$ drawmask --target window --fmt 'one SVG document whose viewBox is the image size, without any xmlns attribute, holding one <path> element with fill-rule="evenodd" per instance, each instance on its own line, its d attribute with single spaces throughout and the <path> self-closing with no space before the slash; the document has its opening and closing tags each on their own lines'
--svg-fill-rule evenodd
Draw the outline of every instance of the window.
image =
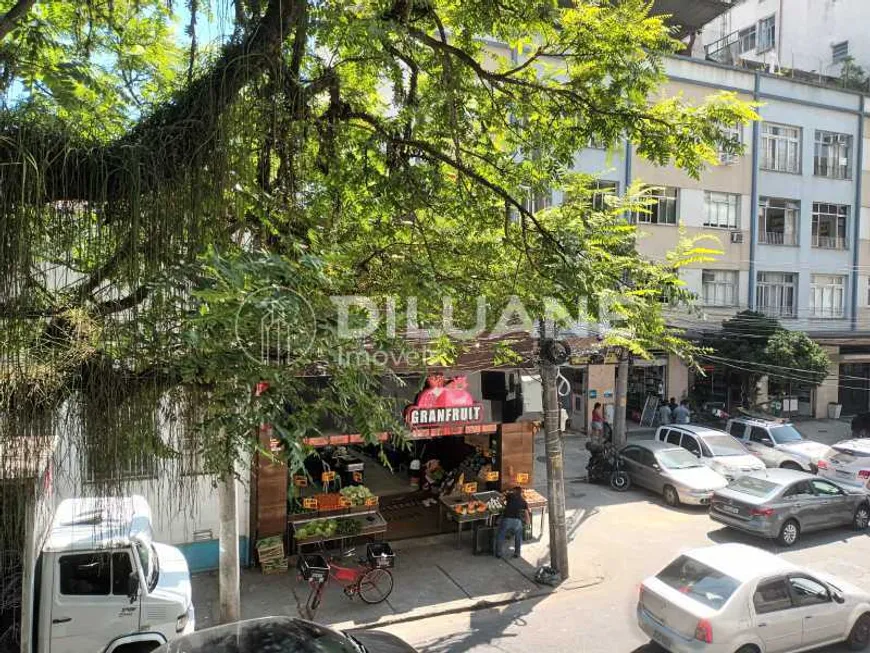
<svg viewBox="0 0 870 653">
<path fill-rule="evenodd" d="M 739 226 L 739 195 L 733 194 L 707 191 L 705 194 L 705 203 L 704 226 L 727 229 L 737 229 Z"/>
<path fill-rule="evenodd" d="M 815 137 L 814 176 L 836 179 L 851 179 L 851 157 L 853 137 L 851 135 L 824 131 L 816 130 Z"/>
<path fill-rule="evenodd" d="M 779 486 L 763 479 L 750 476 L 744 475 L 733 482 L 729 487 L 729 489 L 759 498 L 763 498 L 773 494 L 778 490 Z"/>
<path fill-rule="evenodd" d="M 666 441 L 671 444 L 678 445 L 680 444 L 680 440 L 681 436 L 680 432 L 675 430 L 671 430 L 667 432 Z"/>
<path fill-rule="evenodd" d="M 637 447 L 628 447 L 623 449 L 621 453 L 623 457 L 636 462 L 639 462 L 640 458 L 640 449 Z"/>
<path fill-rule="evenodd" d="M 614 195 L 618 194 L 618 183 L 614 181 L 596 180 L 592 186 L 593 193 L 591 200 L 591 205 L 594 211 L 602 211 L 607 208 L 606 199 L 607 195 Z"/>
<path fill-rule="evenodd" d="M 776 45 L 776 16 L 774 15 L 759 21 L 758 28 L 758 38 L 757 51 L 760 53 L 773 49 Z"/>
<path fill-rule="evenodd" d="M 761 155 L 761 167 L 767 170 L 794 173 L 800 172 L 800 146 L 801 128 L 770 123 L 763 123 L 762 128 Z"/>
<path fill-rule="evenodd" d="M 606 143 L 602 140 L 600 136 L 593 135 L 589 137 L 588 144 L 588 149 L 598 149 L 602 150 L 607 149 Z"/>
<path fill-rule="evenodd" d="M 757 29 L 755 25 L 749 27 L 738 31 L 738 52 L 741 54 L 755 50 L 757 45 Z"/>
<path fill-rule="evenodd" d="M 119 448 L 108 452 L 89 449 L 85 457 L 86 480 L 91 481 L 118 479 L 151 478 L 155 477 L 155 459 L 153 455 L 146 451 L 134 448 L 136 443 L 131 442 L 126 445 L 130 448 L 122 453 Z"/>
<path fill-rule="evenodd" d="M 746 427 L 743 423 L 737 422 L 733 422 L 728 428 L 728 432 L 732 435 L 740 439 L 744 439 Z"/>
<path fill-rule="evenodd" d="M 806 577 L 794 576 L 789 579 L 790 589 L 797 605 L 802 606 L 821 604 L 831 602 L 830 594 L 826 587 L 817 581 Z"/>
<path fill-rule="evenodd" d="M 783 494 L 783 498 L 790 498 L 808 496 L 814 496 L 814 493 L 810 484 L 806 481 L 801 481 L 788 488 Z"/>
<path fill-rule="evenodd" d="M 66 555 L 61 557 L 59 561 L 60 583 L 60 592 L 64 595 L 87 595 L 92 596 L 109 594 L 111 582 L 110 553 L 86 553 L 84 554 Z"/>
<path fill-rule="evenodd" d="M 702 270 L 702 288 L 704 305 L 721 307 L 736 306 L 738 294 L 738 272 L 727 270 Z"/>
<path fill-rule="evenodd" d="M 682 446 L 691 453 L 699 457 L 701 456 L 701 451 L 698 443 L 695 438 L 684 433 L 682 441 Z"/>
<path fill-rule="evenodd" d="M 765 429 L 761 427 L 755 426 L 750 426 L 750 441 L 758 443 L 762 443 L 765 441 L 769 441 L 770 437 Z"/>
<path fill-rule="evenodd" d="M 677 212 L 678 188 L 666 187 L 654 189 L 648 196 L 654 202 L 641 211 L 635 212 L 635 220 L 640 223 L 676 225 L 677 221 Z"/>
<path fill-rule="evenodd" d="M 724 605 L 740 585 L 739 581 L 688 556 L 683 555 L 677 558 L 658 574 L 656 578 L 673 589 L 710 608 L 719 609 Z"/>
<path fill-rule="evenodd" d="M 798 243 L 800 204 L 792 200 L 761 197 L 759 211 L 759 242 L 771 245 L 779 245 L 796 246 Z"/>
<path fill-rule="evenodd" d="M 785 579 L 777 579 L 760 583 L 753 597 L 753 603 L 757 614 L 765 614 L 791 608 L 792 606 L 788 585 Z"/>
<path fill-rule="evenodd" d="M 739 147 L 742 143 L 742 131 L 740 127 L 736 125 L 735 126 L 727 128 L 723 130 L 728 136 L 728 140 L 735 144 L 735 147 Z M 720 147 L 718 152 L 720 165 L 728 165 L 736 162 L 739 157 L 738 153 L 729 152 Z"/>
<path fill-rule="evenodd" d="M 128 585 L 130 575 L 134 570 L 129 552 L 124 551 L 122 552 L 116 552 L 112 554 L 112 594 L 117 595 L 124 596 L 128 595 Z"/>
<path fill-rule="evenodd" d="M 812 275 L 811 280 L 810 307 L 810 313 L 812 317 L 829 318 L 844 318 L 845 296 L 845 277 L 837 275 Z"/>
<path fill-rule="evenodd" d="M 814 479 L 811 482 L 813 489 L 817 495 L 830 497 L 841 496 L 843 493 L 837 486 L 827 481 Z"/>
<path fill-rule="evenodd" d="M 844 41 L 832 45 L 832 59 L 833 63 L 840 63 L 846 60 L 849 56 L 849 41 Z"/>
<path fill-rule="evenodd" d="M 637 459 L 640 464 L 652 468 L 656 463 L 656 459 L 654 454 L 650 451 L 646 449 L 639 449 L 638 455 Z"/>
<path fill-rule="evenodd" d="M 797 274 L 776 272 L 759 272 L 757 278 L 756 310 L 772 317 L 796 317 L 796 307 Z"/>
<path fill-rule="evenodd" d="M 849 206 L 824 203 L 814 203 L 812 219 L 812 246 L 817 248 L 832 249 L 848 249 L 847 228 Z"/>
</svg>

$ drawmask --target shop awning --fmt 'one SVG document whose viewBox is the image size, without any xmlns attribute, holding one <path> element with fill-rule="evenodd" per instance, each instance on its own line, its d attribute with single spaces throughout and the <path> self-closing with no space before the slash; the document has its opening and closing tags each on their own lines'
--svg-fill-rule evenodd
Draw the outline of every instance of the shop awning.
<svg viewBox="0 0 870 653">
<path fill-rule="evenodd" d="M 483 423 L 479 424 L 458 425 L 412 430 L 409 439 L 414 440 L 430 439 L 438 437 L 455 436 L 497 432 L 499 423 Z M 362 434 L 336 434 L 305 438 L 304 443 L 313 447 L 338 446 L 345 446 L 353 444 L 362 444 L 364 440 Z M 391 438 L 390 433 L 378 433 L 378 441 L 385 442 Z"/>
</svg>

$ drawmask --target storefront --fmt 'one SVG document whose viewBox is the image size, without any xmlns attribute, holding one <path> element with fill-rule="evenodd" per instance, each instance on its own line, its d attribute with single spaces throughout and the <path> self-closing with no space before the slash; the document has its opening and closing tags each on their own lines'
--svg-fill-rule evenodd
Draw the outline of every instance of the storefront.
<svg viewBox="0 0 870 653">
<path fill-rule="evenodd" d="M 629 374 L 627 386 L 627 414 L 632 421 L 641 422 L 641 417 L 649 397 L 654 397 L 660 402 L 669 400 L 666 394 L 668 377 L 667 373 L 668 367 L 668 360 L 665 356 L 649 360 L 633 359 L 629 367 Z"/>
<path fill-rule="evenodd" d="M 396 443 L 388 433 L 378 435 L 379 446 L 365 445 L 360 434 L 329 434 L 306 439 L 317 452 L 306 460 L 305 471 L 290 476 L 287 467 L 266 456 L 260 456 L 252 509 L 257 521 L 251 526 L 258 539 L 281 536 L 288 554 L 311 545 L 343 544 L 357 538 L 397 540 L 455 531 L 466 521 L 490 521 L 492 508 L 497 513 L 498 501 L 491 501 L 502 491 L 518 485 L 527 489 L 528 496 L 539 508 L 546 501 L 531 489 L 534 469 L 534 436 L 538 422 L 525 420 L 521 376 L 512 370 L 461 375 L 436 375 L 404 378 L 409 387 L 422 388 L 409 401 L 403 415 L 411 433 L 408 442 Z M 265 428 L 262 443 L 278 446 Z M 392 390 L 400 401 L 403 395 L 398 386 Z"/>
</svg>

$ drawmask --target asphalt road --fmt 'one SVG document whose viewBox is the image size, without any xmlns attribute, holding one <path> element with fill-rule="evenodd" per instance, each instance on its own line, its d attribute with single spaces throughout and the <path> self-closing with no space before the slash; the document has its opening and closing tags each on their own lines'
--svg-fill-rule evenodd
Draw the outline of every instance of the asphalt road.
<svg viewBox="0 0 870 653">
<path fill-rule="evenodd" d="M 682 550 L 734 540 L 778 552 L 794 562 L 845 578 L 870 592 L 870 535 L 845 529 L 807 535 L 793 549 L 783 550 L 772 544 L 724 529 L 710 520 L 703 509 L 670 509 L 645 491 L 631 491 L 622 495 L 584 484 L 571 487 L 577 503 L 587 506 L 572 513 L 575 524 L 570 552 L 573 576 L 600 575 L 600 582 L 589 588 L 572 590 L 503 607 L 400 624 L 385 628 L 416 646 L 423 653 L 462 652 L 523 652 L 565 651 L 588 653 L 651 653 L 656 649 L 636 626 L 634 613 L 638 586 L 642 579 L 657 572 Z M 845 646 L 822 649 L 826 653 L 846 652 Z"/>
</svg>

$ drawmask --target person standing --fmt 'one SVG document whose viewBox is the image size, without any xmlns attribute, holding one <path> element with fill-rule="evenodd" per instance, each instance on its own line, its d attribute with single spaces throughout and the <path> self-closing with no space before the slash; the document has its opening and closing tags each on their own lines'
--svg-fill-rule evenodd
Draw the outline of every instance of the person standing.
<svg viewBox="0 0 870 653">
<path fill-rule="evenodd" d="M 500 520 L 496 541 L 495 558 L 501 558 L 507 533 L 512 531 L 514 535 L 514 558 L 520 557 L 524 528 L 524 524 L 531 521 L 531 515 L 521 487 L 515 486 L 508 494 L 505 508 Z"/>
<path fill-rule="evenodd" d="M 667 425 L 671 423 L 673 418 L 672 410 L 669 404 L 664 403 L 658 408 L 658 413 L 659 423 L 662 425 Z"/>
<path fill-rule="evenodd" d="M 675 423 L 680 424 L 690 424 L 691 412 L 688 406 L 687 400 L 682 400 L 678 406 L 673 411 L 673 418 Z"/>
<path fill-rule="evenodd" d="M 590 426 L 590 440 L 595 443 L 598 444 L 602 443 L 603 437 L 604 420 L 602 406 L 601 402 L 596 402 L 591 415 Z"/>
</svg>

